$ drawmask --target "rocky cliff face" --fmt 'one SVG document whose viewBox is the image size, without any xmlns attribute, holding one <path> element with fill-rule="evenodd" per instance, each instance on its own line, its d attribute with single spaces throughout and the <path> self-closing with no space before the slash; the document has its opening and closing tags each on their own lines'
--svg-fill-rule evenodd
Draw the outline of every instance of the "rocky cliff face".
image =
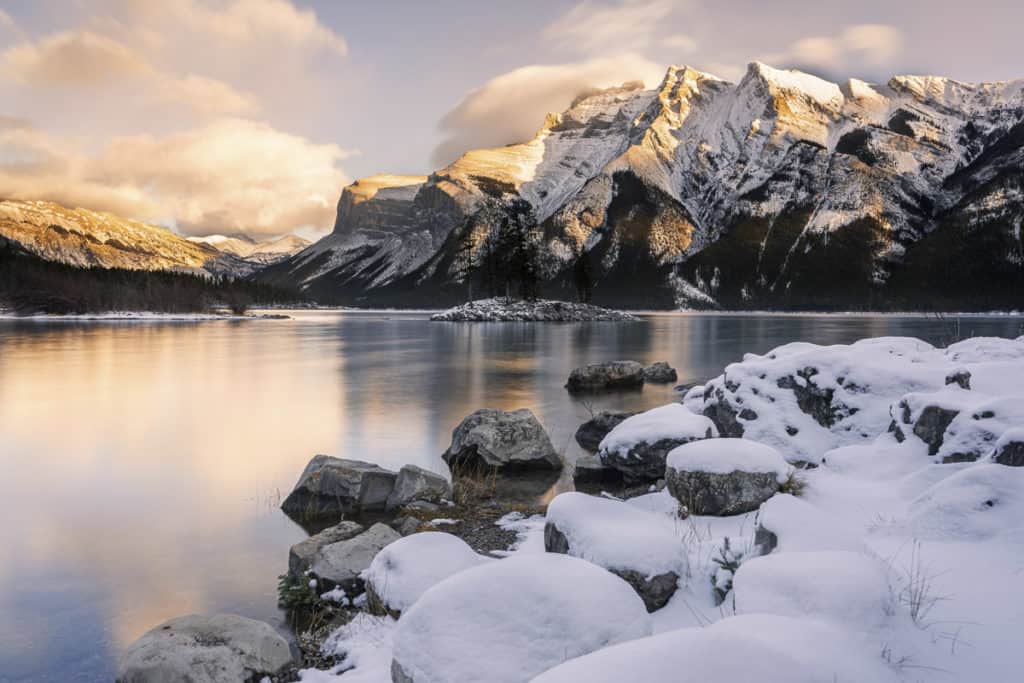
<svg viewBox="0 0 1024 683">
<path fill-rule="evenodd" d="M 541 245 L 539 258 L 544 294 L 571 297 L 580 272 L 593 281 L 594 302 L 621 306 L 788 307 L 877 308 L 930 305 L 975 308 L 1012 306 L 1024 287 L 1024 248 L 1020 229 L 1024 203 L 1024 81 L 972 85 L 943 78 L 899 76 L 882 85 L 853 80 L 839 85 L 797 71 L 781 71 L 755 62 L 736 85 L 686 67 L 672 67 L 655 91 L 635 84 L 580 96 L 565 113 L 550 115 L 532 141 L 496 149 L 472 151 L 428 177 L 373 176 L 344 189 L 333 234 L 266 272 L 268 277 L 296 283 L 318 296 L 336 301 L 399 304 L 446 303 L 464 298 L 472 282 L 480 288 L 489 235 L 504 216 L 527 205 Z"/>
<path fill-rule="evenodd" d="M 286 258 L 308 246 L 308 241 L 290 235 L 264 244 L 243 239 L 215 236 L 208 238 L 184 238 L 166 229 L 127 219 L 103 212 L 68 208 L 52 202 L 0 200 L 0 236 L 18 245 L 26 251 L 44 259 L 81 267 L 121 268 L 137 270 L 178 270 L 239 277 Z"/>
</svg>

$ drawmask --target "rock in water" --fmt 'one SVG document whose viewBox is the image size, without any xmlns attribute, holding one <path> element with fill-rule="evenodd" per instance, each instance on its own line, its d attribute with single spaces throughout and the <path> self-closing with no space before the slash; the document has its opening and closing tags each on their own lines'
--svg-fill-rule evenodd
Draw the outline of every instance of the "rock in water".
<svg viewBox="0 0 1024 683">
<path fill-rule="evenodd" d="M 667 517 L 653 514 L 625 502 L 569 491 L 554 498 L 548 508 L 544 533 L 545 551 L 568 554 L 596 564 L 619 576 L 629 583 L 642 599 L 648 612 L 652 612 L 664 606 L 676 591 L 682 563 L 681 550 L 682 542 Z"/>
<path fill-rule="evenodd" d="M 282 510 L 291 517 L 302 520 L 314 520 L 368 511 L 383 510 L 395 486 L 397 474 L 372 463 L 317 455 L 307 465 L 294 489 L 282 504 Z"/>
<path fill-rule="evenodd" d="M 370 565 L 377 553 L 393 542 L 401 538 L 400 534 L 385 524 L 377 523 L 364 532 L 350 539 L 323 546 L 316 553 L 311 561 L 309 573 L 318 581 L 317 591 L 323 593 L 338 586 L 353 596 L 363 591 L 363 580 L 361 575 Z"/>
<path fill-rule="evenodd" d="M 753 511 L 779 491 L 780 486 L 786 479 L 791 468 L 777 450 L 766 445 L 743 439 L 706 439 L 683 445 L 673 450 L 668 456 L 666 474 L 667 486 L 673 497 L 693 514 L 702 515 L 729 516 Z"/>
<path fill-rule="evenodd" d="M 681 404 L 669 404 L 629 417 L 613 429 L 599 444 L 599 455 L 603 464 L 622 473 L 627 481 L 655 481 L 665 476 L 665 460 L 671 450 L 683 444 L 696 440 L 717 436 L 718 432 L 710 418 L 695 414 Z"/>
<path fill-rule="evenodd" d="M 604 437 L 623 421 L 636 413 L 630 412 L 619 412 L 601 411 L 582 424 L 575 433 L 575 439 L 582 449 L 595 453 Z"/>
<path fill-rule="evenodd" d="M 296 579 L 301 578 L 308 569 L 313 558 L 323 546 L 347 540 L 356 536 L 365 530 L 362 525 L 352 521 L 343 521 L 338 524 L 328 528 L 292 546 L 289 553 L 289 574 Z"/>
<path fill-rule="evenodd" d="M 423 501 L 431 503 L 437 503 L 451 495 L 451 489 L 447 480 L 440 475 L 414 465 L 405 465 L 399 471 L 394 488 L 387 500 L 386 507 L 389 511 L 416 501 Z"/>
<path fill-rule="evenodd" d="M 534 469 L 547 470 L 560 470 L 563 464 L 543 427 L 531 411 L 527 409 L 509 411 L 481 409 L 466 417 L 453 432 L 451 445 L 442 457 L 453 470 L 473 469 L 520 470 Z"/>
<path fill-rule="evenodd" d="M 560 663 L 593 651 L 650 634 L 652 625 L 642 602 L 626 582 L 594 564 L 569 556 L 551 553 L 533 553 L 492 561 L 460 572 L 426 590 L 398 622 L 395 632 L 391 680 L 412 683 L 522 683 Z"/>
<path fill-rule="evenodd" d="M 652 364 L 643 369 L 644 380 L 649 383 L 668 383 L 675 382 L 678 378 L 677 371 L 664 361 L 660 361 Z"/>
<path fill-rule="evenodd" d="M 604 363 L 594 364 L 576 368 L 571 371 L 566 387 L 571 392 L 592 392 L 605 390 L 639 388 L 644 384 L 643 366 L 635 361 L 613 361 Z"/>
<path fill-rule="evenodd" d="M 269 624 L 235 615 L 190 615 L 172 619 L 150 630 L 128 647 L 120 661 L 116 683 L 225 683 L 243 681 L 254 681 L 283 672 L 293 662 L 288 644 Z"/>
<path fill-rule="evenodd" d="M 559 301 L 540 300 L 534 301 L 508 301 L 498 298 L 473 301 L 430 316 L 432 321 L 456 322 L 497 322 L 501 321 L 576 322 L 601 321 L 634 322 L 640 320 L 635 316 L 625 312 L 585 304 Z"/>
</svg>

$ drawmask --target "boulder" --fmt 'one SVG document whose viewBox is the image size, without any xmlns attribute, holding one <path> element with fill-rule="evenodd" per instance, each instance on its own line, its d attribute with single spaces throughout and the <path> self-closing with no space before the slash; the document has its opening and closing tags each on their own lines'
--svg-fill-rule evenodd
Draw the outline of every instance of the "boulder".
<svg viewBox="0 0 1024 683">
<path fill-rule="evenodd" d="M 649 613 L 662 608 L 676 591 L 682 564 L 680 551 L 682 544 L 670 519 L 617 500 L 568 491 L 555 497 L 548 507 L 544 535 L 546 552 L 567 554 L 594 563 L 621 577 L 638 593 Z"/>
<path fill-rule="evenodd" d="M 323 546 L 347 540 L 356 536 L 365 530 L 362 525 L 352 521 L 343 521 L 338 524 L 330 527 L 295 544 L 289 550 L 289 574 L 296 579 L 301 578 L 310 567 L 311 560 Z"/>
<path fill-rule="evenodd" d="M 350 539 L 322 546 L 315 554 L 310 564 L 309 574 L 318 581 L 317 590 L 321 594 L 338 586 L 350 595 L 357 595 L 363 591 L 364 585 L 361 575 L 371 564 L 378 552 L 401 537 L 398 532 L 384 524 L 378 522 L 362 533 Z"/>
<path fill-rule="evenodd" d="M 386 502 L 386 509 L 390 510 L 404 506 L 415 501 L 422 501 L 436 503 L 451 496 L 451 489 L 449 483 L 443 476 L 413 465 L 404 465 L 398 473 L 394 487 Z"/>
<path fill-rule="evenodd" d="M 423 523 L 419 518 L 408 516 L 403 516 L 396 519 L 389 525 L 403 537 L 411 535 L 418 532 Z"/>
<path fill-rule="evenodd" d="M 165 622 L 147 632 L 127 648 L 119 663 L 116 683 L 228 683 L 259 680 L 265 676 L 273 676 L 283 672 L 293 663 L 288 642 L 266 623 L 231 614 L 182 616 Z"/>
<path fill-rule="evenodd" d="M 629 417 L 613 429 L 600 443 L 598 454 L 603 464 L 620 472 L 627 481 L 655 481 L 665 476 L 665 461 L 668 453 L 678 446 L 696 440 L 717 436 L 716 427 L 709 418 L 695 414 L 681 404 L 673 403 Z"/>
<path fill-rule="evenodd" d="M 395 485 L 396 473 L 367 462 L 317 455 L 307 465 L 295 487 L 282 504 L 282 510 L 292 518 L 308 521 L 370 511 L 383 510 Z"/>
<path fill-rule="evenodd" d="M 478 554 L 463 540 L 451 534 L 440 532 L 424 532 L 400 539 L 389 545 L 376 555 L 365 575 L 368 611 L 379 616 L 389 615 L 396 619 L 413 605 L 425 591 L 441 581 L 459 572 L 490 560 Z"/>
<path fill-rule="evenodd" d="M 720 516 L 729 516 L 753 511 L 779 491 L 780 485 L 786 480 L 791 468 L 777 450 L 766 445 L 743 439 L 710 439 L 682 445 L 671 452 L 667 460 L 666 479 L 670 494 L 692 514 Z"/>
<path fill-rule="evenodd" d="M 620 483 L 623 478 L 621 472 L 607 465 L 597 455 L 585 454 L 578 457 L 574 464 L 573 481 L 578 484 L 599 484 Z"/>
<path fill-rule="evenodd" d="M 619 412 L 601 411 L 579 426 L 575 434 L 575 439 L 582 449 L 592 452 L 596 452 L 605 436 L 626 419 L 634 415 L 634 412 Z"/>
<path fill-rule="evenodd" d="M 624 580 L 593 564 L 570 556 L 551 553 L 528 553 L 482 564 L 460 572 L 426 590 L 397 623 L 393 637 L 392 681 L 411 683 L 522 683 L 558 664 L 593 651 L 650 634 L 653 626 L 642 602 Z"/>
<path fill-rule="evenodd" d="M 604 363 L 594 364 L 576 368 L 571 371 L 566 387 L 571 392 L 589 392 L 616 389 L 641 388 L 644 382 L 644 367 L 636 361 L 613 361 Z"/>
<path fill-rule="evenodd" d="M 560 470 L 563 464 L 543 427 L 531 411 L 527 409 L 509 411 L 481 409 L 466 417 L 453 432 L 451 444 L 442 457 L 453 471 L 476 470 L 524 470 L 529 469 Z"/>
<path fill-rule="evenodd" d="M 643 368 L 643 375 L 645 382 L 652 383 L 659 383 L 664 384 L 674 382 L 678 379 L 677 371 L 664 361 L 660 361 Z"/>
<path fill-rule="evenodd" d="M 1024 467 L 1024 428 L 1015 428 L 1006 431 L 997 442 L 993 454 L 993 460 L 998 464 L 1015 467 Z"/>
</svg>

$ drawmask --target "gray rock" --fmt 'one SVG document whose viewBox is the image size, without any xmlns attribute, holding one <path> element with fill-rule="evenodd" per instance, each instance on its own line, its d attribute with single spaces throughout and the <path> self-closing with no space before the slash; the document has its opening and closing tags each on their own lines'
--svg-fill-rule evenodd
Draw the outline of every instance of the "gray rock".
<svg viewBox="0 0 1024 683">
<path fill-rule="evenodd" d="M 269 624 L 235 615 L 190 615 L 172 619 L 150 630 L 129 646 L 120 660 L 116 679 L 117 683 L 233 683 L 256 680 L 281 673 L 293 663 L 288 643 Z"/>
<path fill-rule="evenodd" d="M 645 382 L 654 383 L 668 383 L 675 382 L 678 378 L 677 371 L 664 361 L 659 361 L 648 366 L 643 369 L 643 375 Z"/>
<path fill-rule="evenodd" d="M 365 530 L 362 525 L 352 521 L 343 521 L 307 538 L 291 547 L 289 554 L 289 574 L 296 579 L 301 578 L 310 567 L 311 562 L 317 551 L 324 546 L 353 538 Z"/>
<path fill-rule="evenodd" d="M 415 517 L 408 516 L 399 518 L 394 521 L 391 526 L 403 537 L 417 533 L 422 525 L 422 521 Z"/>
<path fill-rule="evenodd" d="M 1024 440 L 1010 440 L 1000 444 L 993 457 L 994 462 L 1007 466 L 1020 467 L 1024 467 Z"/>
<path fill-rule="evenodd" d="M 644 367 L 636 361 L 613 361 L 599 364 L 593 364 L 573 369 L 570 374 L 566 388 L 571 392 L 589 392 L 616 389 L 639 388 L 644 384 Z"/>
<path fill-rule="evenodd" d="M 841 416 L 843 408 L 834 404 L 835 389 L 829 387 L 825 388 L 820 387 L 811 379 L 819 373 L 816 368 L 808 367 L 796 372 L 797 377 L 785 376 L 778 379 L 776 383 L 779 388 L 788 389 L 792 391 L 802 412 L 808 414 L 821 426 L 827 428 L 832 427 Z"/>
<path fill-rule="evenodd" d="M 672 496 L 692 514 L 702 515 L 729 516 L 753 511 L 779 491 L 779 485 L 776 473 L 758 473 L 735 471 L 725 474 L 681 471 L 669 468 L 666 473 L 667 486 Z"/>
<path fill-rule="evenodd" d="M 350 595 L 356 595 L 365 589 L 360 574 L 368 568 L 374 557 L 380 550 L 401 537 L 398 532 L 384 524 L 378 522 L 362 533 L 350 539 L 323 546 L 315 554 L 310 565 L 310 575 L 318 579 L 317 592 L 321 593 L 339 586 Z"/>
<path fill-rule="evenodd" d="M 307 465 L 294 489 L 282 504 L 282 510 L 293 518 L 301 520 L 313 520 L 369 511 L 383 510 L 396 482 L 396 473 L 367 462 L 317 455 Z"/>
<path fill-rule="evenodd" d="M 625 454 L 614 451 L 602 451 L 599 456 L 604 465 L 621 473 L 627 482 L 653 482 L 666 476 L 666 461 L 668 453 L 677 447 L 700 439 L 695 438 L 661 439 L 650 443 L 641 441 L 632 446 Z M 702 438 L 711 438 L 713 434 L 710 428 Z"/>
<path fill-rule="evenodd" d="M 386 509 L 391 510 L 418 501 L 437 503 L 446 498 L 450 497 L 451 488 L 448 482 L 443 476 L 413 465 L 405 465 L 400 469 L 393 489 L 386 502 Z"/>
<path fill-rule="evenodd" d="M 609 571 L 624 579 L 637 593 L 643 601 L 648 612 L 653 612 L 665 606 L 677 589 L 679 575 L 673 571 L 651 576 L 631 569 L 613 568 L 604 567 Z M 555 524 L 549 522 L 545 524 L 544 533 L 545 551 L 564 554 L 572 554 L 567 537 L 559 530 Z"/>
<path fill-rule="evenodd" d="M 466 417 L 453 432 L 451 445 L 443 455 L 444 460 L 454 470 L 464 471 L 474 469 L 519 470 L 535 469 L 548 470 L 560 470 L 563 464 L 543 427 L 531 411 L 527 409 L 509 411 L 481 409 Z"/>
<path fill-rule="evenodd" d="M 971 390 L 970 382 L 972 375 L 966 368 L 958 368 L 945 377 L 945 385 L 955 384 L 966 390 Z"/>
<path fill-rule="evenodd" d="M 623 477 L 621 472 L 604 464 L 597 455 L 582 455 L 575 461 L 573 480 L 578 483 L 612 483 L 621 481 Z"/>
<path fill-rule="evenodd" d="M 959 411 L 949 409 L 934 405 L 924 407 L 913 426 L 913 432 L 929 446 L 928 455 L 936 455 L 942 446 L 945 432 L 954 418 L 958 415 Z"/>
<path fill-rule="evenodd" d="M 630 412 L 617 412 L 603 411 L 598 413 L 581 425 L 575 433 L 575 439 L 582 449 L 592 452 L 596 452 L 602 439 L 620 423 L 636 413 Z"/>
</svg>

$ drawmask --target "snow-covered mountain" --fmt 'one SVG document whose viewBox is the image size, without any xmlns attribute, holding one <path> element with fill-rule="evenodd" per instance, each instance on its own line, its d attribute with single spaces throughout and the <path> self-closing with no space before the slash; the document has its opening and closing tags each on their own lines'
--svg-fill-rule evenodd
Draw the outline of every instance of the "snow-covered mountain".
<svg viewBox="0 0 1024 683">
<path fill-rule="evenodd" d="M 297 252 L 309 244 L 307 240 L 291 235 L 263 244 L 240 238 L 185 238 L 163 228 L 123 218 L 109 213 L 77 208 L 68 208 L 52 202 L 7 200 L 0 202 L 0 235 L 41 258 L 83 267 L 90 266 L 147 270 L 175 270 L 201 272 L 219 275 L 244 276 Z"/>
<path fill-rule="evenodd" d="M 380 175 L 358 181 L 343 190 L 333 234 L 264 272 L 269 279 L 298 285 L 318 296 L 343 302 L 445 303 L 465 297 L 468 282 L 478 278 L 487 234 L 525 201 L 540 235 L 545 294 L 569 297 L 581 270 L 594 280 L 594 302 L 630 306 L 814 307 L 831 306 L 875 307 L 934 304 L 978 308 L 1013 305 L 1007 297 L 1024 289 L 1024 246 L 1020 230 L 1024 206 L 1024 81 L 972 84 L 939 77 L 897 76 L 884 85 L 852 80 L 838 85 L 807 74 L 754 63 L 736 85 L 687 67 L 670 67 L 658 89 L 646 90 L 638 83 L 582 95 L 565 112 L 550 115 L 531 141 L 494 149 L 472 151 L 427 177 Z"/>
</svg>

